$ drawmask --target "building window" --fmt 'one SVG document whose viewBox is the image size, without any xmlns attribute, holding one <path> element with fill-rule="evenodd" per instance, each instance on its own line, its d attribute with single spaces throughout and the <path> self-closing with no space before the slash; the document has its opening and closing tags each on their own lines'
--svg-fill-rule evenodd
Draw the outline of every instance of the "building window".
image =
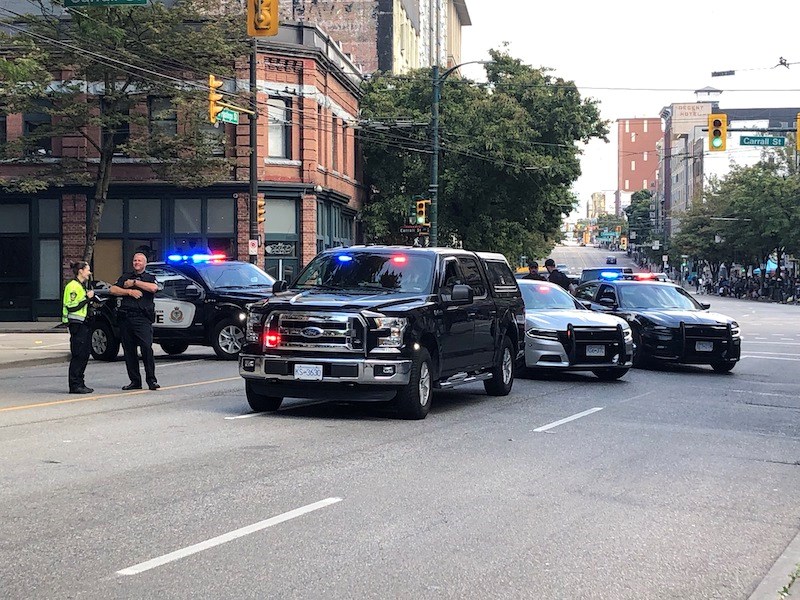
<svg viewBox="0 0 800 600">
<path fill-rule="evenodd" d="M 50 137 L 43 135 L 50 129 L 51 123 L 51 117 L 47 110 L 50 105 L 48 101 L 38 101 L 36 106 L 32 111 L 23 114 L 23 136 L 29 138 L 26 142 L 26 150 L 28 154 L 39 155 L 52 155 L 52 141 Z"/>
<path fill-rule="evenodd" d="M 648 121 L 645 119 L 643 122 L 643 132 L 646 133 L 648 132 Z"/>
<path fill-rule="evenodd" d="M 265 233 L 270 234 L 281 234 L 288 235 L 297 233 L 297 227 L 296 204 L 294 199 L 283 199 L 267 198 L 266 210 Z"/>
<path fill-rule="evenodd" d="M 631 165 L 630 167 L 631 171 L 635 171 L 636 166 L 635 164 L 635 160 L 631 160 Z"/>
<path fill-rule="evenodd" d="M 347 134 L 347 123 L 343 120 L 342 127 L 342 168 L 341 170 L 342 174 L 347 175 L 348 173 L 348 164 L 349 160 L 348 157 Z"/>
<path fill-rule="evenodd" d="M 181 198 L 174 201 L 174 229 L 175 233 L 200 233 L 201 229 L 201 216 L 202 208 L 200 199 L 189 199 Z"/>
<path fill-rule="evenodd" d="M 625 120 L 624 124 L 625 128 L 625 133 L 629 133 L 630 131 L 630 124 L 628 120 Z"/>
<path fill-rule="evenodd" d="M 643 160 L 645 163 L 648 159 L 648 153 L 649 152 L 645 151 L 643 153 Z"/>
<path fill-rule="evenodd" d="M 332 117 L 332 153 L 331 170 L 339 172 L 338 155 L 339 155 L 338 148 L 339 137 L 338 134 L 338 120 L 336 117 Z"/>
<path fill-rule="evenodd" d="M 128 214 L 129 220 L 128 231 L 131 233 L 156 233 L 161 231 L 161 200 L 158 198 L 148 198 L 146 199 L 132 199 L 128 200 Z"/>
<path fill-rule="evenodd" d="M 323 110 L 321 105 L 317 105 L 317 130 L 318 144 L 317 148 L 318 156 L 318 165 L 325 166 L 326 162 L 325 149 L 326 149 L 324 132 L 324 127 Z"/>
<path fill-rule="evenodd" d="M 636 142 L 636 132 L 632 132 L 630 136 L 631 142 L 634 143 Z"/>
<path fill-rule="evenodd" d="M 149 128 L 151 134 L 163 135 L 173 137 L 177 135 L 177 112 L 170 97 L 156 97 L 150 96 L 148 100 Z"/>
<path fill-rule="evenodd" d="M 642 189 L 647 189 L 648 185 L 648 183 L 647 179 L 645 179 L 643 180 Z"/>
<path fill-rule="evenodd" d="M 211 124 L 206 118 L 199 126 L 199 130 L 206 143 L 210 146 L 210 151 L 213 156 L 224 156 L 225 152 L 225 125 L 219 121 L 217 124 Z"/>
<path fill-rule="evenodd" d="M 121 234 L 123 231 L 123 200 L 119 199 L 107 199 L 104 204 L 102 215 L 98 233 Z"/>
<path fill-rule="evenodd" d="M 109 114 L 111 110 L 111 102 L 104 97 L 101 100 L 101 111 L 105 119 L 109 119 L 105 123 L 102 132 L 102 142 L 104 147 L 109 142 L 113 143 L 113 152 L 115 156 L 120 156 L 125 154 L 121 147 L 129 141 L 130 137 L 130 107 L 122 104 L 115 104 L 113 113 Z"/>
<path fill-rule="evenodd" d="M 268 145 L 268 156 L 274 158 L 283 158 L 287 159 L 291 158 L 291 114 L 290 103 L 288 100 L 277 98 L 270 98 L 268 101 L 268 120 L 269 124 Z"/>
<path fill-rule="evenodd" d="M 625 190 L 629 190 L 630 188 L 629 184 L 629 180 L 625 180 L 624 184 L 625 182 L 624 188 Z"/>
<path fill-rule="evenodd" d="M 207 204 L 207 232 L 215 234 L 223 233 L 232 235 L 235 231 L 235 201 L 231 198 L 219 198 L 217 199 L 208 199 Z"/>
</svg>

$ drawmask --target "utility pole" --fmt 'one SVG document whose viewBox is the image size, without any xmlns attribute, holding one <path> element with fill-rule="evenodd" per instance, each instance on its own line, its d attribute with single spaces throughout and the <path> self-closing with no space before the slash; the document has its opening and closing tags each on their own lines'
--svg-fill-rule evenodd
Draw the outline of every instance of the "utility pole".
<svg viewBox="0 0 800 600">
<path fill-rule="evenodd" d="M 429 217 L 430 227 L 429 238 L 430 246 L 434 247 L 438 247 L 438 183 L 439 133 L 439 106 L 441 81 L 439 75 L 438 61 L 433 67 L 432 123 L 432 143 L 431 172 L 429 189 L 430 201 L 430 212 Z"/>
<path fill-rule="evenodd" d="M 253 37 L 252 42 L 252 49 L 250 59 L 249 71 L 251 103 L 251 107 L 254 114 L 250 115 L 249 120 L 250 147 L 250 170 L 249 181 L 250 185 L 249 200 L 249 240 L 256 240 L 260 238 L 257 218 L 258 204 L 258 184 L 257 119 L 258 110 L 257 99 L 257 38 Z M 258 254 L 250 254 L 250 262 L 258 265 Z"/>
</svg>

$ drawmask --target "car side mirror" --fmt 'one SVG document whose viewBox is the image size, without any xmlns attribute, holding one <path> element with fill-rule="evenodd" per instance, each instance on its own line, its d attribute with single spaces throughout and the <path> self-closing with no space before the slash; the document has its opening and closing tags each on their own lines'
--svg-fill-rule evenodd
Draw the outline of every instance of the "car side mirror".
<svg viewBox="0 0 800 600">
<path fill-rule="evenodd" d="M 701 303 L 701 307 L 705 310 L 710 309 L 711 305 L 710 303 Z"/>
<path fill-rule="evenodd" d="M 283 280 L 278 280 L 273 283 L 272 292 L 276 294 L 286 291 L 288 289 L 288 285 L 287 281 Z"/>
<path fill-rule="evenodd" d="M 462 284 L 457 284 L 453 286 L 453 290 L 451 298 L 451 302 L 457 304 L 468 304 L 473 302 L 474 292 L 470 286 Z"/>
<path fill-rule="evenodd" d="M 185 289 L 185 297 L 188 299 L 199 299 L 202 295 L 202 290 L 197 286 L 192 284 L 188 284 Z"/>
<path fill-rule="evenodd" d="M 615 300 L 611 298 L 602 298 L 598 300 L 598 303 L 605 307 L 610 308 L 615 308 L 617 305 Z"/>
<path fill-rule="evenodd" d="M 592 308 L 592 302 L 588 300 L 579 300 L 579 303 L 585 308 L 591 310 Z"/>
</svg>

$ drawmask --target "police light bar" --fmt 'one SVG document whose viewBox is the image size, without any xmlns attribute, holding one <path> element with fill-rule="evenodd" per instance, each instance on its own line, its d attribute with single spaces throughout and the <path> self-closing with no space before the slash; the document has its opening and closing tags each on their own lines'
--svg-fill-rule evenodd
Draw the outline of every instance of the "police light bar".
<svg viewBox="0 0 800 600">
<path fill-rule="evenodd" d="M 350 255 L 346 255 L 342 254 L 344 255 L 338 255 L 337 258 L 340 262 L 349 262 L 353 260 L 353 257 Z"/>
<path fill-rule="evenodd" d="M 217 253 L 213 254 L 194 254 L 190 255 L 170 254 L 167 258 L 168 262 L 186 262 L 199 263 L 215 261 L 221 261 L 227 258 L 225 254 Z"/>
<path fill-rule="evenodd" d="M 600 273 L 600 277 L 601 279 L 610 280 L 618 279 L 620 277 L 620 273 L 617 272 L 613 272 L 605 271 Z"/>
<path fill-rule="evenodd" d="M 636 273 L 634 276 L 636 280 L 651 280 L 656 278 L 656 275 L 652 273 Z"/>
</svg>

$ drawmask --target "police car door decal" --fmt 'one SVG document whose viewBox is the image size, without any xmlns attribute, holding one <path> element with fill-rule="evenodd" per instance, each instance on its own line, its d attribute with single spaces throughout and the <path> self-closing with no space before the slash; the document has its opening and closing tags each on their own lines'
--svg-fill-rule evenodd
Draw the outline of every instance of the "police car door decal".
<svg viewBox="0 0 800 600">
<path fill-rule="evenodd" d="M 190 327 L 194 319 L 196 308 L 193 303 L 174 299 L 175 298 L 161 298 L 155 297 L 155 313 L 156 317 L 154 327 L 166 329 L 181 328 L 186 328 Z"/>
</svg>

